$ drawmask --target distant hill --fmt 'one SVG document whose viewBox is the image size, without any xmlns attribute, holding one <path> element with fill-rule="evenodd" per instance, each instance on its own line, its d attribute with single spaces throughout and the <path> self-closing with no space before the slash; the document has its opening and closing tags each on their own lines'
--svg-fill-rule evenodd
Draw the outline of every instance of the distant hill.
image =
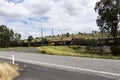
<svg viewBox="0 0 120 80">
<path fill-rule="evenodd" d="M 56 35 L 52 36 L 54 37 L 50 36 L 52 35 L 48 36 L 43 37 L 43 38 L 48 40 L 49 41 L 69 41 L 74 38 L 78 38 L 89 39 L 102 39 L 102 34 L 100 32 L 88 33 L 80 33 L 80 32 L 77 34 L 72 34 L 68 33 L 59 35 L 60 34 Z M 111 35 L 107 33 L 103 33 L 103 37 L 104 39 L 108 38 L 112 38 L 112 36 Z M 36 37 L 38 38 L 33 38 L 35 39 L 31 42 L 37 42 L 41 41 L 42 38 L 40 37 Z M 119 36 L 118 36 L 120 39 L 120 30 L 119 32 Z M 27 39 L 23 40 L 26 42 L 27 42 Z"/>
<path fill-rule="evenodd" d="M 77 34 L 72 34 L 68 33 L 60 35 L 55 35 L 52 37 L 53 36 L 48 36 L 42 37 L 48 40 L 49 41 L 65 41 L 63 40 L 67 41 L 65 40 L 71 40 L 73 38 L 77 38 L 90 39 L 101 39 L 102 37 L 102 36 L 100 32 L 88 33 L 80 33 L 80 32 Z M 103 33 L 103 37 L 104 39 L 107 38 L 112 38 L 112 36 L 111 35 L 107 33 Z M 36 41 L 37 42 L 41 41 L 41 38 L 34 38 L 33 42 Z M 120 37 L 120 33 L 119 36 L 117 37 Z"/>
</svg>

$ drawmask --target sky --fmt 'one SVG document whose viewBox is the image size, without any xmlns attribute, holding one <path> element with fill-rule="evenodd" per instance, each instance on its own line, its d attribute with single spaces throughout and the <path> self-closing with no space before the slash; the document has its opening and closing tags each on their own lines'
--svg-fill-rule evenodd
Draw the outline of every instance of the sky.
<svg viewBox="0 0 120 80">
<path fill-rule="evenodd" d="M 96 24 L 97 13 L 94 12 L 95 3 L 99 1 L 100 0 L 0 0 L 0 25 L 5 25 L 16 32 L 21 34 L 22 35 L 22 39 L 24 39 L 31 35 L 35 38 L 41 36 L 41 29 L 43 29 L 43 36 L 52 35 L 52 29 L 54 30 L 54 34 L 63 34 L 68 32 L 71 33 L 85 32 L 88 33 L 92 32 L 92 30 L 94 30 L 98 31 L 99 29 Z"/>
</svg>

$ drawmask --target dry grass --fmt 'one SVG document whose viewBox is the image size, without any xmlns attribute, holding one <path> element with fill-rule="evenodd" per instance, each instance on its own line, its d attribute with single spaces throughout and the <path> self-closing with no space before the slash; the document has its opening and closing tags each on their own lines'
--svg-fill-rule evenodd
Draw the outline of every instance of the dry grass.
<svg viewBox="0 0 120 80">
<path fill-rule="evenodd" d="M 93 35 L 91 34 L 93 33 L 88 33 L 84 34 L 80 35 L 82 34 L 74 34 L 73 37 L 71 33 L 68 38 L 65 34 L 63 36 L 61 35 L 57 36 L 57 35 L 53 37 L 54 39 L 54 41 L 60 41 L 62 37 L 64 38 L 61 40 L 71 40 L 73 38 L 81 38 L 88 39 L 92 39 L 92 35 L 93 36 L 94 36 L 94 39 L 100 39 L 101 37 L 101 33 L 97 32 L 98 33 L 94 33 L 94 35 Z M 108 35 L 109 35 L 109 38 L 113 36 L 110 36 L 108 33 L 104 33 L 103 38 L 108 38 Z M 49 41 L 52 41 L 52 37 L 47 37 L 45 38 Z M 40 37 L 39 39 L 34 39 L 33 41 L 34 43 L 34 40 L 39 41 L 42 39 Z M 119 35 L 119 37 L 120 37 L 120 36 Z M 26 42 L 27 42 L 27 41 L 26 40 Z"/>
<path fill-rule="evenodd" d="M 18 70 L 18 66 L 9 64 L 7 63 L 0 62 L 0 80 L 12 80 L 19 75 Z"/>
</svg>

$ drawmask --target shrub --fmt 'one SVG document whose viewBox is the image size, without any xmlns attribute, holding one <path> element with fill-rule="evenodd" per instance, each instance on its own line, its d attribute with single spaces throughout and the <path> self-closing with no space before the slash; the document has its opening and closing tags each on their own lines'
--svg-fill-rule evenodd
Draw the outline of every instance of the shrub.
<svg viewBox="0 0 120 80">
<path fill-rule="evenodd" d="M 87 45 L 87 40 L 83 38 L 74 38 L 71 40 L 72 44 L 77 45 Z"/>
<path fill-rule="evenodd" d="M 69 48 L 76 49 L 80 49 L 82 47 L 79 45 L 73 45 L 68 47 L 71 47 Z"/>
<path fill-rule="evenodd" d="M 88 40 L 88 45 L 93 47 L 97 46 L 97 40 L 93 39 L 89 39 L 91 40 Z"/>
<path fill-rule="evenodd" d="M 111 50 L 113 55 L 120 55 L 120 46 L 111 46 L 110 50 Z"/>
</svg>

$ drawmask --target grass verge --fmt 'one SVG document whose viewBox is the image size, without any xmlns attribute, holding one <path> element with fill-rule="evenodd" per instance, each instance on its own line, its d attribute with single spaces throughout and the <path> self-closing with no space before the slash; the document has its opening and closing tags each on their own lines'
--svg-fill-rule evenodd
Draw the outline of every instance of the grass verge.
<svg viewBox="0 0 120 80">
<path fill-rule="evenodd" d="M 87 50 L 85 46 L 81 46 L 78 48 L 71 46 L 40 46 L 42 47 L 37 47 L 37 52 L 44 54 L 56 55 L 69 56 L 85 57 L 93 58 L 97 58 L 110 59 L 120 59 L 120 56 L 114 56 L 110 54 L 107 54 L 103 55 L 91 53 L 87 52 Z"/>
<path fill-rule="evenodd" d="M 60 55 L 73 56 L 79 56 L 79 54 L 76 54 L 74 50 L 66 46 L 41 46 L 43 47 L 38 47 L 37 50 L 39 53 L 47 54 L 56 55 Z"/>
<path fill-rule="evenodd" d="M 0 63 L 0 80 L 12 80 L 16 77 L 19 76 L 18 70 L 19 70 L 18 66 L 16 65 L 12 65 L 7 63 L 1 62 Z"/>
</svg>

